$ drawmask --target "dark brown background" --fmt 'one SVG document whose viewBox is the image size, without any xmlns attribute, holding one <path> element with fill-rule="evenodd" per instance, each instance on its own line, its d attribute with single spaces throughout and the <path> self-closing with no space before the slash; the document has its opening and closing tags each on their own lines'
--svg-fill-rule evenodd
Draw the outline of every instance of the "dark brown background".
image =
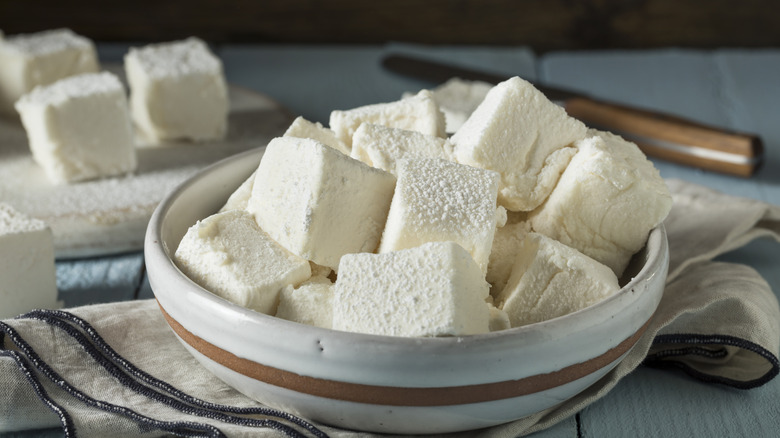
<svg viewBox="0 0 780 438">
<path fill-rule="evenodd" d="M 371 44 L 393 41 L 439 44 L 468 44 L 529 45 L 539 52 L 561 49 L 680 47 L 780 47 L 780 1 L 754 0 L 586 0 L 482 0 L 334 0 L 330 1 L 290 0 L 257 1 L 247 0 L 206 1 L 112 0 L 0 0 L 0 28 L 7 34 L 35 31 L 64 26 L 99 41 L 160 41 L 196 35 L 213 43 L 230 42 L 313 43 L 364 43 Z"/>
</svg>

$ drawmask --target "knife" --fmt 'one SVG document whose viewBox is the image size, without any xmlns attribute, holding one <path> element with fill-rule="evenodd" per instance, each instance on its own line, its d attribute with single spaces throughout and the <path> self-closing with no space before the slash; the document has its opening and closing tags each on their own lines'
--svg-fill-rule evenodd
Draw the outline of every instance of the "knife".
<svg viewBox="0 0 780 438">
<path fill-rule="evenodd" d="M 761 167 L 764 158 L 762 141 L 758 135 L 731 131 L 695 122 L 679 117 L 617 103 L 603 101 L 575 91 L 531 82 L 534 86 L 551 100 L 562 105 L 569 114 L 592 128 L 613 132 L 637 144 L 646 155 L 677 163 L 726 174 L 750 177 Z M 397 73 L 427 80 L 436 83 L 442 83 L 454 77 L 465 80 L 480 81 L 496 84 L 510 78 L 510 76 L 481 71 L 398 54 L 389 54 L 381 61 L 384 68 Z"/>
</svg>

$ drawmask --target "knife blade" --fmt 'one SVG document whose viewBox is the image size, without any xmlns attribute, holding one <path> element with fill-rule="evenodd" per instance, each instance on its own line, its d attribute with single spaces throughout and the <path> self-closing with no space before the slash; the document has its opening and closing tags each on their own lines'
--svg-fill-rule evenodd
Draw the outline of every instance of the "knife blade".
<svg viewBox="0 0 780 438">
<path fill-rule="evenodd" d="M 716 172 L 750 178 L 762 166 L 764 157 L 763 142 L 758 135 L 733 131 L 707 125 L 664 113 L 599 99 L 572 90 L 530 82 L 551 100 L 562 105 L 569 114 L 592 128 L 613 132 L 635 143 L 646 155 L 673 162 Z M 392 72 L 422 79 L 438 84 L 455 77 L 465 80 L 480 81 L 496 84 L 511 76 L 448 64 L 400 54 L 389 54 L 382 59 L 382 66 Z"/>
</svg>

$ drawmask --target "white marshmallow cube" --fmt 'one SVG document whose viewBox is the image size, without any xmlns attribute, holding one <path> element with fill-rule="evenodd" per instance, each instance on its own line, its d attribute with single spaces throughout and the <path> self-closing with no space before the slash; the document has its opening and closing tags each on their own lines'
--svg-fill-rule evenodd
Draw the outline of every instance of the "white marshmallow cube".
<svg viewBox="0 0 780 438">
<path fill-rule="evenodd" d="M 11 318 L 38 308 L 49 309 L 62 307 L 62 303 L 57 301 L 57 287 L 52 231 L 44 222 L 27 216 L 16 210 L 8 204 L 0 203 L 0 319 Z"/>
<path fill-rule="evenodd" d="M 402 158 L 439 158 L 453 161 L 452 144 L 446 139 L 413 131 L 368 123 L 363 123 L 354 133 L 352 143 L 351 157 L 359 160 L 371 166 L 396 174 L 396 162 Z"/>
<path fill-rule="evenodd" d="M 505 330 L 511 328 L 511 323 L 508 314 L 502 309 L 497 308 L 491 303 L 487 303 L 489 311 L 489 328 L 490 332 Z"/>
<path fill-rule="evenodd" d="M 332 314 L 333 306 L 334 284 L 324 277 L 312 277 L 312 279 L 302 283 L 299 287 L 288 286 L 282 290 L 276 317 L 300 323 L 323 328 L 332 328 Z"/>
<path fill-rule="evenodd" d="M 116 76 L 108 72 L 90 73 L 68 77 L 46 86 L 38 87 L 21 98 L 16 105 L 27 133 L 33 158 L 43 169 L 50 180 L 56 183 L 72 182 L 127 173 L 136 169 L 137 161 L 124 87 Z"/>
<path fill-rule="evenodd" d="M 205 218 L 189 228 L 175 252 L 174 260 L 184 274 L 205 289 L 235 304 L 266 314 L 275 314 L 281 289 L 289 285 L 297 286 L 311 276 L 310 265 L 307 261 L 291 253 L 279 245 L 258 226 L 252 215 L 244 210 L 231 210 Z"/>
<path fill-rule="evenodd" d="M 442 84 L 431 90 L 434 99 L 445 117 L 445 129 L 447 133 L 453 133 L 457 131 L 484 99 L 488 92 L 494 85 L 486 82 L 466 80 L 454 77 Z M 410 97 L 414 94 L 408 93 L 404 93 L 403 97 Z"/>
<path fill-rule="evenodd" d="M 526 222 L 519 222 L 505 225 L 496 229 L 489 257 L 489 262 L 486 275 L 486 279 L 491 285 L 491 295 L 496 295 L 502 291 L 506 284 L 511 274 L 517 255 L 520 250 L 522 241 L 530 230 L 530 224 Z"/>
<path fill-rule="evenodd" d="M 376 251 L 384 226 L 395 184 L 395 176 L 371 167 L 315 140 L 280 136 L 269 143 L 258 167 L 251 197 L 246 209 L 254 214 L 259 226 L 283 246 L 297 255 L 337 271 L 341 256 L 348 253 Z"/>
<path fill-rule="evenodd" d="M 237 209 L 246 209 L 252 192 L 256 171 L 255 171 L 230 195 L 225 203 L 221 208 L 219 212 Z"/>
<path fill-rule="evenodd" d="M 659 173 L 636 145 L 610 133 L 591 131 L 591 137 L 576 143 L 577 153 L 561 177 L 559 183 L 546 202 L 528 217 L 534 230 L 560 241 L 609 266 L 618 276 L 622 274 L 632 255 L 643 247 L 649 232 L 665 218 L 671 208 L 672 200 L 670 193 Z"/>
<path fill-rule="evenodd" d="M 286 136 L 301 138 L 308 138 L 316 140 L 345 154 L 350 156 L 350 148 L 336 136 L 335 132 L 318 122 L 314 123 L 300 116 L 293 121 L 284 134 Z"/>
<path fill-rule="evenodd" d="M 132 48 L 125 57 L 125 69 L 130 89 L 130 99 L 133 121 L 152 143 L 168 140 L 177 140 L 181 139 L 197 141 L 221 139 L 226 135 L 229 104 L 226 84 L 222 64 L 202 40 L 192 37 L 184 40 L 150 45 L 140 48 Z"/>
<path fill-rule="evenodd" d="M 454 336 L 488 333 L 490 317 L 488 305 L 485 301 L 488 295 L 488 285 L 485 281 L 479 267 L 461 246 L 453 242 L 434 242 L 406 250 L 382 254 L 348 254 L 343 257 L 339 274 L 335 287 L 333 306 L 333 329 L 381 335 L 413 337 Z"/>
<path fill-rule="evenodd" d="M 583 123 L 567 115 L 564 109 L 548 100 L 544 95 L 529 83 L 516 76 L 497 85 L 489 91 L 482 102 L 452 137 L 457 162 L 496 171 L 501 175 L 499 203 L 511 211 L 529 211 L 539 206 L 550 193 L 575 152 L 569 145 L 576 140 L 584 138 L 587 129 Z"/>
<path fill-rule="evenodd" d="M 497 215 L 496 199 L 498 187 L 498 176 L 495 172 L 439 159 L 401 159 L 397 165 L 398 180 L 379 249 L 380 254 L 414 247 L 429 242 L 453 241 L 459 244 L 471 254 L 484 275 L 487 269 L 488 261 L 496 227 Z"/>
<path fill-rule="evenodd" d="M 14 114 L 14 104 L 22 96 L 31 91 L 37 86 L 48 85 L 60 79 L 78 74 L 99 72 L 99 64 L 93 42 L 87 38 L 78 35 L 67 29 L 56 29 L 36 33 L 12 35 L 0 39 L 0 113 Z"/>
<path fill-rule="evenodd" d="M 372 104 L 344 111 L 336 110 L 331 112 L 329 122 L 330 127 L 345 144 L 351 148 L 353 134 L 362 123 L 370 123 L 414 131 L 433 136 L 446 137 L 445 128 L 445 120 L 443 115 L 429 90 L 422 90 L 416 95 L 393 102 Z"/>
<path fill-rule="evenodd" d="M 498 306 L 508 314 L 512 327 L 520 326 L 543 321 L 568 314 L 596 303 L 612 295 L 620 289 L 617 277 L 608 267 L 557 241 L 536 233 L 529 233 L 523 241 L 507 285 L 498 296 L 496 300 Z"/>
</svg>

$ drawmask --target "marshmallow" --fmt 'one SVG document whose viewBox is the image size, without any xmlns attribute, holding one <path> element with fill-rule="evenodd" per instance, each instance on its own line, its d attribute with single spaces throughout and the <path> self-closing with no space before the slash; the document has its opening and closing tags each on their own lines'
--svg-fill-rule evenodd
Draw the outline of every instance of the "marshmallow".
<svg viewBox="0 0 780 438">
<path fill-rule="evenodd" d="M 359 160 L 371 166 L 396 174 L 396 162 L 402 158 L 440 158 L 453 161 L 452 144 L 446 139 L 417 132 L 368 123 L 363 123 L 354 133 L 352 143 L 351 157 Z"/>
<path fill-rule="evenodd" d="M 608 267 L 561 243 L 542 235 L 531 232 L 523 240 L 507 284 L 496 299 L 497 305 L 508 314 L 512 327 L 520 326 L 543 321 L 568 314 L 596 303 L 612 295 L 620 289 L 617 277 Z"/>
<path fill-rule="evenodd" d="M 232 210 L 213 215 L 198 222 L 188 229 L 175 252 L 174 260 L 183 273 L 202 287 L 235 304 L 266 314 L 275 314 L 280 290 L 289 285 L 297 285 L 311 277 L 309 262 L 284 249 L 259 228 L 252 215 L 244 210 Z"/>
<path fill-rule="evenodd" d="M 403 159 L 398 162 L 398 180 L 379 249 L 380 253 L 390 252 L 417 246 L 427 242 L 440 241 L 455 241 L 470 253 L 484 274 L 486 270 L 496 227 L 496 196 L 498 188 L 498 176 L 495 172 L 439 159 Z"/>
<path fill-rule="evenodd" d="M 568 146 L 573 142 L 584 137 L 587 129 L 583 123 L 567 115 L 564 109 L 551 102 L 529 83 L 516 76 L 495 86 L 469 118 L 451 138 L 455 148 L 456 160 L 461 163 L 496 171 L 502 176 L 498 199 L 500 204 L 513 211 L 529 211 L 539 206 L 551 192 L 559 177 L 576 150 Z"/>
<path fill-rule="evenodd" d="M 57 183 L 71 182 L 121 174 L 135 170 L 137 162 L 125 92 L 120 80 L 110 72 L 83 74 L 66 78 L 46 86 L 38 87 L 21 98 L 16 105 L 27 133 L 33 158 L 43 169 L 50 180 Z"/>
<path fill-rule="evenodd" d="M 446 137 L 444 116 L 439 109 L 429 90 L 423 90 L 411 97 L 392 102 L 368 105 L 344 111 L 331 111 L 329 123 L 330 127 L 347 146 L 351 148 L 353 134 L 362 123 L 370 123 L 414 131 L 433 136 Z"/>
<path fill-rule="evenodd" d="M 293 121 L 284 134 L 286 136 L 301 138 L 308 138 L 316 140 L 345 154 L 350 156 L 350 148 L 336 136 L 335 132 L 330 129 L 325 127 L 319 122 L 315 123 L 311 122 L 300 116 Z"/>
<path fill-rule="evenodd" d="M 130 88 L 131 114 L 136 125 L 152 143 L 167 140 L 187 139 L 197 141 L 220 139 L 225 136 L 227 129 L 228 101 L 227 89 L 221 61 L 212 53 L 204 42 L 196 38 L 189 38 L 185 40 L 151 45 L 140 48 L 131 48 L 124 58 L 127 77 Z"/>
<path fill-rule="evenodd" d="M 489 311 L 489 331 L 492 332 L 496 331 L 505 330 L 511 328 L 511 323 L 508 314 L 502 309 L 497 308 L 493 304 L 487 303 Z"/>
<path fill-rule="evenodd" d="M 37 33 L 13 35 L 0 40 L 0 113 L 14 114 L 14 104 L 23 95 L 33 90 L 36 86 L 47 85 L 66 77 L 84 73 L 94 73 L 100 69 L 94 45 L 92 41 L 67 29 L 57 29 Z"/>
<path fill-rule="evenodd" d="M 445 129 L 447 133 L 453 133 L 457 131 L 483 100 L 493 85 L 489 83 L 481 81 L 471 81 L 458 78 L 451 78 L 444 83 L 431 90 L 434 100 L 437 104 L 444 115 L 445 119 Z M 403 97 L 409 97 L 414 94 L 404 93 Z"/>
<path fill-rule="evenodd" d="M 334 285 L 325 277 L 311 277 L 313 278 L 303 283 L 298 287 L 288 286 L 282 290 L 276 317 L 300 323 L 323 328 L 332 328 L 333 291 Z"/>
<path fill-rule="evenodd" d="M 247 210 L 254 214 L 259 226 L 291 252 L 316 263 L 337 270 L 342 255 L 357 252 L 373 252 L 377 247 L 385 222 L 395 184 L 395 176 L 371 167 L 315 140 L 290 137 L 274 138 L 268 145 L 258 168 Z"/>
<path fill-rule="evenodd" d="M 526 235 L 530 230 L 530 224 L 526 222 L 520 222 L 505 225 L 496 229 L 489 257 L 489 261 L 486 275 L 486 279 L 491 285 L 491 294 L 496 295 L 502 291 L 508 280 L 522 243 Z"/>
<path fill-rule="evenodd" d="M 26 216 L 16 210 L 8 204 L 0 203 L 0 319 L 10 318 L 37 308 L 53 309 L 61 307 L 62 303 L 57 301 L 57 290 L 52 231 L 44 222 Z"/>
<path fill-rule="evenodd" d="M 237 209 L 246 209 L 252 192 L 256 172 L 255 170 L 230 196 L 219 212 Z"/>
<path fill-rule="evenodd" d="M 489 285 L 484 280 L 480 268 L 460 245 L 453 242 L 435 242 L 422 245 L 415 248 L 383 254 L 348 254 L 343 257 L 338 278 L 335 284 L 333 307 L 333 329 L 381 335 L 414 337 L 431 336 L 456 336 L 485 333 L 489 331 L 489 310 L 486 301 Z"/>
<path fill-rule="evenodd" d="M 534 230 L 560 241 L 607 265 L 620 276 L 634 253 L 643 247 L 649 232 L 665 218 L 671 208 L 672 202 L 671 196 L 659 173 L 636 145 L 610 133 L 590 131 L 590 137 L 576 143 L 577 153 L 561 177 L 557 186 L 545 203 L 529 215 L 529 220 Z"/>
</svg>

